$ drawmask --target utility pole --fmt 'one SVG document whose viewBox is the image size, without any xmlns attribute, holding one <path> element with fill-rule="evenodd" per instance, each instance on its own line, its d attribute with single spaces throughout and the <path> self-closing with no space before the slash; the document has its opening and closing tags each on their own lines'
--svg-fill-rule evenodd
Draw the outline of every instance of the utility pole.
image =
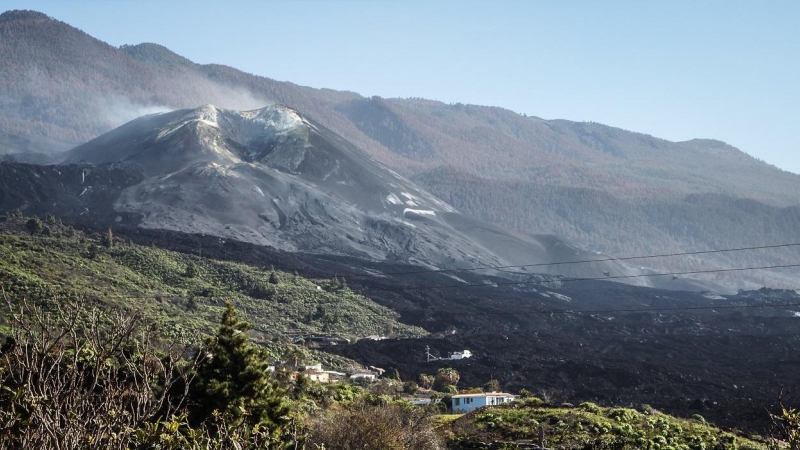
<svg viewBox="0 0 800 450">
<path fill-rule="evenodd" d="M 434 357 L 430 352 L 430 348 L 427 344 L 425 349 L 426 351 L 426 361 L 429 362 L 432 360 L 435 360 L 439 358 Z"/>
</svg>

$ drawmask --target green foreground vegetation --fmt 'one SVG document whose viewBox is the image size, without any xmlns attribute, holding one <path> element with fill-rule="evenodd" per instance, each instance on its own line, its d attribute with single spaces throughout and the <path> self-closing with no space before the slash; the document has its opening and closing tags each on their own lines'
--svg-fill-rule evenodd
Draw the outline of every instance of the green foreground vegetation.
<svg viewBox="0 0 800 450">
<path fill-rule="evenodd" d="M 349 290 L 343 280 L 330 279 L 314 280 L 269 268 L 216 260 L 133 244 L 113 237 L 113 231 L 100 235 L 89 235 L 62 224 L 52 217 L 44 221 L 13 214 L 0 217 L 0 288 L 15 299 L 41 300 L 83 298 L 101 307 L 121 310 L 140 315 L 145 321 L 155 324 L 164 338 L 179 339 L 212 331 L 228 300 L 253 324 L 254 336 L 260 343 L 285 342 L 294 335 L 319 334 L 352 340 L 372 335 L 393 336 L 422 336 L 426 331 L 399 322 L 395 312 Z"/>
<path fill-rule="evenodd" d="M 64 303 L 54 313 L 22 301 L 17 312 L 9 316 L 10 333 L 0 351 L 0 449 L 169 449 L 178 450 L 227 449 L 429 450 L 446 449 L 530 449 L 539 438 L 546 448 L 569 449 L 673 449 L 677 450 L 730 449 L 796 450 L 800 442 L 800 413 L 788 409 L 773 417 L 776 427 L 772 438 L 745 437 L 714 428 L 698 416 L 689 420 L 668 416 L 645 406 L 640 409 L 602 408 L 589 402 L 574 406 L 549 404 L 528 395 L 509 405 L 482 408 L 467 415 L 442 414 L 443 404 L 417 407 L 399 395 L 404 386 L 398 378 L 387 377 L 367 386 L 346 382 L 318 384 L 284 366 L 271 371 L 267 367 L 268 351 L 251 343 L 249 324 L 241 320 L 231 302 L 227 303 L 216 333 L 194 347 L 175 346 L 158 338 L 157 334 L 141 329 L 132 317 L 106 314 L 78 303 Z"/>
<path fill-rule="evenodd" d="M 699 414 L 690 419 L 677 418 L 657 411 L 646 405 L 638 409 L 622 408 L 605 408 L 588 402 L 575 407 L 567 405 L 549 405 L 536 398 L 520 399 L 512 404 L 482 410 L 450 420 L 443 427 L 443 433 L 454 443 L 479 441 L 483 442 L 536 443 L 542 430 L 545 446 L 550 448 L 573 449 L 665 449 L 685 450 L 718 449 L 771 449 L 769 441 L 759 436 L 747 437 L 724 431 L 706 423 Z M 507 448 L 517 448 L 510 444 Z"/>
<path fill-rule="evenodd" d="M 677 419 L 644 406 L 640 409 L 602 408 L 588 402 L 577 406 L 547 404 L 526 394 L 515 404 L 480 409 L 465 416 L 446 414 L 450 396 L 458 392 L 459 373 L 451 368 L 440 368 L 435 375 L 419 374 L 419 383 L 401 379 L 395 370 L 374 383 L 343 381 L 323 385 L 297 373 L 305 363 L 318 362 L 334 367 L 350 363 L 320 351 L 313 354 L 289 342 L 298 335 L 318 333 L 349 340 L 373 334 L 419 336 L 425 331 L 397 322 L 396 314 L 349 290 L 341 280 L 313 280 L 269 268 L 212 260 L 128 243 L 114 237 L 112 231 L 92 236 L 60 224 L 55 218 L 41 221 L 16 214 L 0 218 L 0 295 L 11 309 L 1 316 L 5 341 L 0 348 L 0 449 L 306 449 L 310 450 L 531 448 L 543 431 L 545 447 L 564 449 L 800 449 L 800 413 L 787 408 L 773 416 L 773 438 L 739 435 L 714 428 L 701 418 Z M 414 406 L 407 400 L 414 394 L 442 400 L 429 406 Z M 498 390 L 497 381 L 490 380 L 484 389 Z M 267 368 L 280 357 L 284 363 Z M 480 392 L 482 387 L 459 392 Z"/>
</svg>

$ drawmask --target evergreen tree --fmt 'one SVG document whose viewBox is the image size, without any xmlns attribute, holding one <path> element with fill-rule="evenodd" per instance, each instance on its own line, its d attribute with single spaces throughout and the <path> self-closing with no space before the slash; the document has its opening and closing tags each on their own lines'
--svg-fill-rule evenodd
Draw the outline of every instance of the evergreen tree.
<svg viewBox="0 0 800 450">
<path fill-rule="evenodd" d="M 33 217 L 27 221 L 26 226 L 27 229 L 31 235 L 35 235 L 42 231 L 43 227 L 42 221 L 38 217 Z"/>
<path fill-rule="evenodd" d="M 186 266 L 184 276 L 187 278 L 194 278 L 197 274 L 197 268 L 194 262 L 193 261 L 189 261 Z"/>
<path fill-rule="evenodd" d="M 113 245 L 113 234 L 111 228 L 109 228 L 106 233 L 102 236 L 101 243 L 105 248 L 110 249 Z"/>
<path fill-rule="evenodd" d="M 229 415 L 234 421 L 245 420 L 252 424 L 262 424 L 274 431 L 279 430 L 289 410 L 285 400 L 285 393 L 274 383 L 270 381 L 264 356 L 256 347 L 250 344 L 246 333 L 251 329 L 249 324 L 239 319 L 233 304 L 228 301 L 217 334 L 208 344 L 208 357 L 198 369 L 198 377 L 193 396 L 199 406 L 195 411 L 194 419 L 199 422 L 207 419 L 216 411 Z"/>
<path fill-rule="evenodd" d="M 89 259 L 95 259 L 98 255 L 99 251 L 99 247 L 95 244 L 93 243 L 88 246 L 86 256 Z"/>
</svg>

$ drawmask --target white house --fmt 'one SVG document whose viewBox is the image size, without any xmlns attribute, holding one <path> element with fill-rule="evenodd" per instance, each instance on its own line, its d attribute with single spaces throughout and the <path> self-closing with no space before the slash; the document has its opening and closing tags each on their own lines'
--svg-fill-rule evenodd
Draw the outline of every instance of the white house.
<svg viewBox="0 0 800 450">
<path fill-rule="evenodd" d="M 495 392 L 489 392 L 491 393 L 466 394 L 452 395 L 451 408 L 454 413 L 469 413 L 480 407 L 487 406 L 502 405 L 514 401 L 515 396 L 509 393 Z"/>
<path fill-rule="evenodd" d="M 352 380 L 363 379 L 368 381 L 371 382 L 376 381 L 377 377 L 377 375 L 373 373 L 355 373 L 350 376 L 351 381 Z"/>
<path fill-rule="evenodd" d="M 321 383 L 329 383 L 331 382 L 329 373 L 321 371 L 310 369 L 312 370 L 306 370 L 299 373 L 300 376 L 304 376 L 308 377 L 311 381 L 315 381 Z"/>
<path fill-rule="evenodd" d="M 335 379 L 342 379 L 346 378 L 346 373 L 342 372 L 335 371 L 329 370 L 327 370 L 322 372 L 327 373 L 332 380 Z"/>
<path fill-rule="evenodd" d="M 457 360 L 469 358 L 473 355 L 472 354 L 470 350 L 464 350 L 460 352 L 454 352 L 450 354 L 449 359 L 452 360 Z"/>
</svg>

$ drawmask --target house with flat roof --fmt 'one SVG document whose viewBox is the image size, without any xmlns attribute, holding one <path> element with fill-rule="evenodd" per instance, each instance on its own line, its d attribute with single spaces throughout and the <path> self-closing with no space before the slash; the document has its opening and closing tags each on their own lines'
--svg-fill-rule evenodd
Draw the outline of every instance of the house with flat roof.
<svg viewBox="0 0 800 450">
<path fill-rule="evenodd" d="M 451 401 L 451 408 L 453 413 L 468 413 L 485 406 L 492 406 L 505 404 L 513 401 L 517 397 L 512 394 L 500 392 L 488 392 L 490 393 L 464 394 L 453 395 Z"/>
<path fill-rule="evenodd" d="M 464 351 L 454 352 L 450 353 L 449 358 L 451 360 L 459 360 L 469 358 L 473 355 L 472 354 L 470 350 L 462 350 Z"/>
<path fill-rule="evenodd" d="M 308 377 L 311 381 L 315 381 L 321 383 L 330 383 L 330 374 L 326 372 L 312 369 L 298 373 L 300 376 L 304 376 Z"/>
<path fill-rule="evenodd" d="M 365 380 L 369 382 L 373 382 L 377 380 L 377 375 L 374 373 L 367 373 L 364 372 L 360 373 L 355 373 L 349 376 L 351 380 L 356 380 L 360 379 Z"/>
</svg>

